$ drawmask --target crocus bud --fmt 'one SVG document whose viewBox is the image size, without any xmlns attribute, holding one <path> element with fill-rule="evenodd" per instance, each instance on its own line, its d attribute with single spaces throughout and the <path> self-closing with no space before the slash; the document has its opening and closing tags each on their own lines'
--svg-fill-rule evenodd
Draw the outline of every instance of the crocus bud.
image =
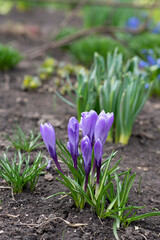
<svg viewBox="0 0 160 240">
<path fill-rule="evenodd" d="M 100 140 L 101 139 L 97 139 L 94 146 L 94 151 L 95 163 L 97 170 L 97 183 L 99 184 L 100 171 L 102 158 L 103 154 L 103 146 Z"/>
<path fill-rule="evenodd" d="M 94 157 L 95 155 L 96 165 L 97 167 L 101 167 L 101 162 L 103 154 L 103 146 L 100 140 L 101 139 L 97 139 L 94 146 Z"/>
<path fill-rule="evenodd" d="M 69 142 L 67 143 L 67 147 L 70 152 L 74 163 L 74 167 L 77 169 L 77 162 L 78 150 L 79 134 L 79 125 L 78 121 L 75 117 L 71 117 L 73 118 L 70 118 L 68 125 L 68 136 Z"/>
<path fill-rule="evenodd" d="M 99 114 L 99 115 L 97 120 L 94 133 L 95 138 L 95 142 L 98 139 L 100 139 L 102 143 L 103 146 L 105 142 L 108 135 L 110 129 L 113 123 L 114 117 L 113 111 L 112 113 L 108 113 L 106 114 L 103 109 L 103 111 Z"/>
<path fill-rule="evenodd" d="M 86 192 L 88 181 L 88 177 L 91 169 L 91 165 L 92 151 L 91 142 L 88 136 L 86 136 L 82 139 L 81 143 L 81 147 L 82 155 L 84 162 L 84 168 L 86 177 L 85 182 L 85 186 L 84 188 Z"/>
<path fill-rule="evenodd" d="M 54 161 L 59 171 L 63 172 L 61 168 L 57 159 L 56 148 L 55 132 L 53 126 L 49 123 L 45 123 L 44 125 L 42 124 L 40 125 L 40 129 L 41 135 L 46 146 L 50 155 Z"/>
<path fill-rule="evenodd" d="M 92 146 L 93 146 L 94 135 L 94 131 L 98 115 L 94 110 L 89 111 L 91 112 L 83 112 L 81 115 L 81 121 L 80 125 L 82 129 L 82 133 L 84 137 L 86 134 L 89 138 L 91 142 Z"/>
</svg>

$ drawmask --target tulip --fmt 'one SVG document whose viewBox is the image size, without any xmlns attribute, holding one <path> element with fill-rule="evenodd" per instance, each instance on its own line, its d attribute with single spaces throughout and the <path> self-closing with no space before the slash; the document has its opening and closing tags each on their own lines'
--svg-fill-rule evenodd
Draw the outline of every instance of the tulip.
<svg viewBox="0 0 160 240">
<path fill-rule="evenodd" d="M 40 125 L 40 129 L 41 135 L 45 144 L 52 159 L 54 160 L 55 164 L 59 171 L 63 173 L 63 172 L 61 168 L 57 159 L 56 148 L 55 132 L 53 126 L 49 123 L 45 123 L 44 125 L 42 124 Z"/>
<path fill-rule="evenodd" d="M 69 142 L 67 143 L 67 147 L 69 151 L 71 154 L 73 161 L 75 169 L 77 169 L 77 158 L 79 154 L 78 155 L 78 150 L 79 134 L 79 125 L 78 121 L 75 117 L 71 117 L 73 118 L 70 118 L 68 125 L 68 136 Z"/>
<path fill-rule="evenodd" d="M 91 142 L 88 136 L 86 136 L 82 139 L 81 143 L 81 147 L 82 155 L 84 162 L 85 178 L 85 184 L 84 188 L 85 192 L 87 190 L 88 178 L 91 168 L 92 151 Z"/>
<path fill-rule="evenodd" d="M 102 143 L 103 146 L 106 140 L 110 129 L 113 123 L 114 118 L 114 114 L 113 113 L 109 113 L 105 114 L 104 109 L 99 115 L 97 120 L 94 132 L 95 140 L 100 139 Z"/>
<path fill-rule="evenodd" d="M 80 125 L 82 129 L 83 138 L 86 134 L 88 136 L 91 142 L 93 148 L 94 132 L 94 131 L 98 115 L 94 110 L 89 111 L 91 112 L 83 112 L 81 115 L 81 121 Z"/>
</svg>

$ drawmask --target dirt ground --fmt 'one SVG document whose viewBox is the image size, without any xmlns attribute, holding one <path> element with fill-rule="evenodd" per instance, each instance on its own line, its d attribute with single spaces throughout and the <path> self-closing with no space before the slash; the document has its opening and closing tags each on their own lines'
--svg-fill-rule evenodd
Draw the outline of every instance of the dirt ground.
<svg viewBox="0 0 160 240">
<path fill-rule="evenodd" d="M 50 181 L 46 181 L 44 175 L 40 176 L 35 192 L 29 192 L 26 188 L 23 193 L 14 195 L 14 199 L 10 190 L 2 179 L 0 179 L 0 239 L 4 240 L 11 239 L 36 240 L 34 239 L 48 240 L 55 239 L 76 240 L 81 239 L 86 240 L 93 239 L 95 240 L 114 239 L 112 228 L 113 219 L 99 219 L 91 208 L 87 204 L 84 210 L 78 210 L 75 206 L 72 200 L 68 197 L 60 199 L 60 195 L 45 201 L 45 198 L 57 192 L 66 190 L 56 179 L 57 175 L 53 165 L 49 171 L 54 178 Z M 13 70 L 5 72 L 0 72 L 0 155 L 4 152 L 8 144 L 7 140 L 2 137 L 2 134 L 11 134 L 16 121 L 22 128 L 26 132 L 34 128 L 39 132 L 39 127 L 41 122 L 50 122 L 55 128 L 56 136 L 66 143 L 67 137 L 67 125 L 69 118 L 76 115 L 76 111 L 72 108 L 53 96 L 53 92 L 48 90 L 55 87 L 54 82 L 54 78 L 44 83 L 41 88 L 34 91 L 23 91 L 21 87 L 24 74 L 36 74 L 36 69 L 43 59 L 39 58 L 31 61 L 25 59 Z M 120 164 L 121 170 L 126 170 L 132 167 L 132 173 L 137 172 L 137 176 L 132 190 L 130 196 L 129 203 L 133 203 L 138 206 L 147 206 L 138 212 L 139 214 L 156 210 L 160 210 L 160 104 L 160 99 L 153 97 L 147 101 L 147 103 L 135 122 L 132 135 L 128 145 L 124 146 L 108 143 L 105 144 L 105 153 L 109 155 L 114 150 L 118 150 L 117 158 L 123 157 L 123 161 Z M 11 12 L 8 16 L 0 16 L 0 26 L 8 21 L 19 22 L 25 24 L 35 24 L 42 33 L 42 37 L 34 38 L 24 34 L 15 34 L 8 32 L 0 34 L 0 42 L 11 44 L 17 47 L 20 51 L 25 52 L 33 46 L 39 46 L 44 43 L 44 37 L 49 32 L 57 27 L 64 15 L 61 11 L 52 12 L 48 10 L 35 9 L 24 13 L 20 13 L 15 10 Z M 153 217 L 132 223 L 128 228 L 121 228 L 118 233 L 121 240 L 153 240 L 160 239 L 160 217 Z M 59 60 L 69 60 L 69 57 L 61 49 L 57 49 L 50 53 Z M 35 151 L 31 154 L 35 155 L 40 149 L 48 158 L 49 156 L 44 146 Z M 142 176 L 141 190 L 139 195 L 138 193 L 139 177 Z M 83 223 L 85 226 L 74 227 L 72 223 Z M 15 153 L 11 148 L 9 153 L 12 157 Z"/>
</svg>

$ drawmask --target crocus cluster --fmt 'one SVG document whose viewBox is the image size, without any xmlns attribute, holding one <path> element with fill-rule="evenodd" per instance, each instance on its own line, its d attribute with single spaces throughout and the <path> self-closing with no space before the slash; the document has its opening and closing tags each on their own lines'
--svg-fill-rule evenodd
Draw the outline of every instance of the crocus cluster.
<svg viewBox="0 0 160 240">
<path fill-rule="evenodd" d="M 67 148 L 70 153 L 73 160 L 73 164 L 74 168 L 78 171 L 77 165 L 78 157 L 80 154 L 78 149 L 79 141 L 79 130 L 82 130 L 81 150 L 83 160 L 85 176 L 84 190 L 86 191 L 89 178 L 89 175 L 91 171 L 91 164 L 92 158 L 94 155 L 94 159 L 92 171 L 92 177 L 97 170 L 97 184 L 99 184 L 100 176 L 100 172 L 103 153 L 103 148 L 114 119 L 114 113 L 105 113 L 104 110 L 98 115 L 93 109 L 89 112 L 83 112 L 81 115 L 81 120 L 79 124 L 78 120 L 74 117 L 70 118 L 68 125 L 68 139 Z M 61 168 L 57 159 L 56 148 L 55 132 L 53 126 L 48 123 L 43 124 L 45 125 L 41 124 L 40 129 L 41 134 L 44 142 L 52 159 L 53 159 L 56 166 L 59 171 L 64 174 Z"/>
</svg>

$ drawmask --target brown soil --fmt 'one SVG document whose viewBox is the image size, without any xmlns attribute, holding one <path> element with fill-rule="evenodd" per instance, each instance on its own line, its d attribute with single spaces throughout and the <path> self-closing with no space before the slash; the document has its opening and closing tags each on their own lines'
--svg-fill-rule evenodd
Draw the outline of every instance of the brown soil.
<svg viewBox="0 0 160 240">
<path fill-rule="evenodd" d="M 53 177 L 53 181 L 45 181 L 44 176 L 40 176 L 35 192 L 30 192 L 26 189 L 23 193 L 14 195 L 14 200 L 10 189 L 3 188 L 6 184 L 0 178 L 0 239 L 4 240 L 11 239 L 13 240 L 18 239 L 28 240 L 39 239 L 43 240 L 56 239 L 76 240 L 81 239 L 87 240 L 90 239 L 101 240 L 106 239 L 114 239 L 112 228 L 113 220 L 110 219 L 100 220 L 93 211 L 87 204 L 84 210 L 78 210 L 75 206 L 72 200 L 68 197 L 62 199 L 58 196 L 45 200 L 46 197 L 66 189 L 56 180 L 57 174 L 53 166 L 49 171 Z M 19 123 L 23 130 L 28 131 L 34 128 L 38 131 L 41 122 L 49 121 L 55 128 L 57 138 L 61 138 L 65 144 L 67 137 L 67 124 L 70 117 L 77 114 L 75 110 L 62 102 L 58 99 L 53 98 L 53 94 L 47 90 L 51 87 L 54 89 L 54 83 L 53 79 L 43 84 L 43 86 L 37 90 L 33 91 L 21 91 L 21 85 L 24 74 L 35 74 L 41 59 L 39 59 L 31 62 L 25 59 L 16 69 L 6 72 L 0 72 L 0 134 L 12 134 L 12 129 L 15 125 L 15 122 Z M 137 177 L 130 195 L 129 203 L 133 202 L 137 206 L 147 205 L 140 213 L 148 212 L 156 210 L 160 210 L 160 187 L 159 189 L 160 176 L 160 102 L 158 98 L 152 98 L 146 104 L 143 110 L 134 124 L 133 133 L 128 145 L 124 146 L 107 143 L 105 145 L 105 153 L 110 154 L 113 149 L 118 151 L 118 158 L 124 158 L 120 165 L 122 171 L 132 167 L 132 173 L 137 172 Z M 43 29 L 47 31 L 58 24 L 63 16 L 63 12 L 53 12 L 44 10 L 34 10 L 24 13 L 19 13 L 14 10 L 7 16 L 0 16 L 0 23 L 4 23 L 9 19 L 17 22 L 35 24 Z M 153 240 L 160 239 L 160 217 L 154 217 L 132 223 L 128 228 L 121 228 L 118 232 L 120 239 L 124 240 Z M 44 40 L 35 40 L 31 39 L 27 36 L 21 36 L 10 34 L 0 34 L 0 41 L 4 43 L 11 43 L 17 46 L 20 50 L 24 51 L 35 45 L 36 46 L 42 44 Z M 0 135 L 0 155 L 4 152 L 9 143 Z M 53 56 L 61 60 L 69 58 L 60 50 L 54 50 Z M 137 192 L 140 176 L 142 176 L 142 181 L 140 194 Z M 76 227 L 71 226 L 74 223 L 83 223 L 88 225 Z M 37 149 L 43 151 L 49 157 L 44 146 Z M 13 156 L 14 152 L 11 148 L 8 153 Z"/>
</svg>

